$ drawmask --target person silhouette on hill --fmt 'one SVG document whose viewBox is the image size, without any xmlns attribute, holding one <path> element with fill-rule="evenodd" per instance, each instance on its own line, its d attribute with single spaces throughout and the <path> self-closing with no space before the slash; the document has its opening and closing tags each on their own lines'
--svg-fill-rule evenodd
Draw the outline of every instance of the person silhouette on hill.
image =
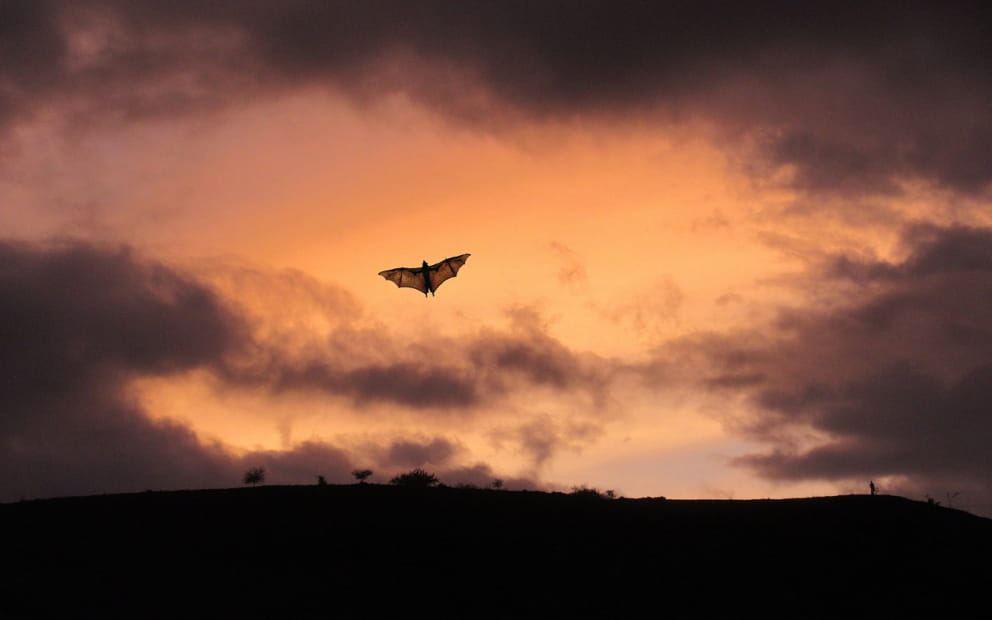
<svg viewBox="0 0 992 620">
<path fill-rule="evenodd" d="M 876 494 L 876 487 L 873 481 L 869 481 L 870 495 L 873 496 Z"/>
</svg>

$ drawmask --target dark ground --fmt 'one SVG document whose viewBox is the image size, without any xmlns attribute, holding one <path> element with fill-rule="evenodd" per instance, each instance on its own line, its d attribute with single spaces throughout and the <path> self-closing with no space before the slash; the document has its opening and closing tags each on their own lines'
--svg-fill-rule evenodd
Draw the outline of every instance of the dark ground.
<svg viewBox="0 0 992 620">
<path fill-rule="evenodd" d="M 453 489 L 413 489 L 380 485 L 330 485 L 146 493 L 43 500 L 0 505 L 3 563 L 9 574 L 3 581 L 0 617 L 128 617 L 132 618 L 241 617 L 298 618 L 402 617 L 461 618 L 494 617 L 736 617 L 757 613 L 761 617 L 893 617 L 907 613 L 951 616 L 975 600 L 987 614 L 992 544 L 992 520 L 893 496 L 848 496 L 787 500 L 732 500 L 594 499 L 554 493 Z"/>
</svg>

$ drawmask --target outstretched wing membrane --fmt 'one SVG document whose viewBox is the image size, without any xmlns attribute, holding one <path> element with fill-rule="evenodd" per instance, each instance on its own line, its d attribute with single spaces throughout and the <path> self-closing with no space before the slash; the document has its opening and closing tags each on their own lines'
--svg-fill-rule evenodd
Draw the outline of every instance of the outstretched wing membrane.
<svg viewBox="0 0 992 620">
<path fill-rule="evenodd" d="M 431 288 L 436 291 L 439 286 L 445 281 L 450 278 L 456 277 L 458 271 L 466 262 L 470 254 L 465 254 L 448 258 L 429 267 L 428 277 L 430 281 Z"/>
<path fill-rule="evenodd" d="M 395 269 L 383 270 L 377 274 L 394 283 L 399 287 L 408 287 L 413 288 L 425 294 L 428 293 L 427 284 L 420 269 L 402 268 L 393 268 Z"/>
</svg>

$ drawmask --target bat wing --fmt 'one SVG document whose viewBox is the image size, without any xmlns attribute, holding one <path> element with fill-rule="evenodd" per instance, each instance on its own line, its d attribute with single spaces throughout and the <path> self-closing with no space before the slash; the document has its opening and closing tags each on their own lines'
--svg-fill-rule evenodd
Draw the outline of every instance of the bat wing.
<svg viewBox="0 0 992 620">
<path fill-rule="evenodd" d="M 466 262 L 470 254 L 464 254 L 457 256 L 448 258 L 440 262 L 430 266 L 428 274 L 431 286 L 435 290 L 445 281 L 456 276 L 458 271 Z"/>
<path fill-rule="evenodd" d="M 383 270 L 377 274 L 394 283 L 399 287 L 408 287 L 413 288 L 425 294 L 428 292 L 424 278 L 420 269 L 402 268 L 393 268 L 395 269 Z"/>
</svg>

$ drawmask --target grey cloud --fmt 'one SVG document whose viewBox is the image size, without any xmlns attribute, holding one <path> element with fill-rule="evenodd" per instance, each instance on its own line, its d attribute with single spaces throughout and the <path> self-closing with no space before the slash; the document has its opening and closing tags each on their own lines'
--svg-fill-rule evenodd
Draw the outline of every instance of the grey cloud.
<svg viewBox="0 0 992 620">
<path fill-rule="evenodd" d="M 291 354 L 274 351 L 267 356 L 265 365 L 246 373 L 240 370 L 233 372 L 225 371 L 225 379 L 236 385 L 264 387 L 275 392 L 298 391 L 309 391 L 350 398 L 358 406 L 369 403 L 388 403 L 402 405 L 416 409 L 463 409 L 478 405 L 484 400 L 472 375 L 462 368 L 426 359 L 419 361 L 381 362 L 370 360 L 357 360 L 357 366 L 348 368 L 345 364 L 354 364 L 356 360 L 339 360 L 334 351 L 326 351 L 312 359 L 298 360 Z"/>
<path fill-rule="evenodd" d="M 581 382 L 583 378 L 583 372 L 579 360 L 568 351 L 561 343 L 543 335 L 536 335 L 536 339 L 521 338 L 499 334 L 486 334 L 475 340 L 469 348 L 469 357 L 475 366 L 495 378 L 500 370 L 509 375 L 517 375 L 534 384 L 566 389 Z"/>
<path fill-rule="evenodd" d="M 45 246 L 0 242 L 0 377 L 0 466 L 6 472 L 0 485 L 0 498 L 7 500 L 35 496 L 232 484 L 238 462 L 217 446 L 201 443 L 187 427 L 166 421 L 154 421 L 129 397 L 126 387 L 130 377 L 171 374 L 212 363 L 234 348 L 244 327 L 207 288 L 164 266 L 138 259 L 128 249 L 108 249 L 68 243 Z"/>
<path fill-rule="evenodd" d="M 873 281 L 893 281 L 899 279 L 921 278 L 930 275 L 992 271 L 992 256 L 989 252 L 989 245 L 992 241 L 992 233 L 988 229 L 963 226 L 951 227 L 942 227 L 930 225 L 918 225 L 905 230 L 902 241 L 905 257 L 899 264 L 840 256 L 832 258 L 824 271 L 827 276 L 863 283 Z"/>
<path fill-rule="evenodd" d="M 740 462 L 771 478 L 839 480 L 891 476 L 910 488 L 942 492 L 949 484 L 989 498 L 992 466 L 986 456 L 992 431 L 992 417 L 987 415 L 992 396 L 992 246 L 992 230 L 977 228 L 925 228 L 907 231 L 905 259 L 892 263 L 854 259 L 837 260 L 828 275 L 854 281 L 856 293 L 833 309 L 792 309 L 762 335 L 743 333 L 696 342 L 706 352 L 707 386 L 721 393 L 745 395 L 754 414 L 734 417 L 736 428 L 772 447 L 769 452 L 741 457 Z"/>
<path fill-rule="evenodd" d="M 5 384 L 10 396 L 17 399 L 71 392 L 85 386 L 103 383 L 113 386 L 129 372 L 155 374 L 179 371 L 216 360 L 232 349 L 243 335 L 243 326 L 210 290 L 161 265 L 141 262 L 127 249 L 101 249 L 69 243 L 48 247 L 14 243 L 0 243 L 0 338 L 5 344 L 0 355 L 0 372 L 11 379 Z"/>
<path fill-rule="evenodd" d="M 30 112 L 37 103 L 36 96 L 40 93 L 57 88 L 61 77 L 60 64 L 65 53 L 65 43 L 58 27 L 57 6 L 43 0 L 38 2 L 22 1 L 11 1 L 0 4 L 0 54 L 6 59 L 0 70 L 0 126 Z"/>
<path fill-rule="evenodd" d="M 402 467 L 421 467 L 429 464 L 436 465 L 446 465 L 456 454 L 459 450 L 459 446 L 444 438 L 435 438 L 430 440 L 419 441 L 406 439 L 397 440 L 391 443 L 385 452 L 385 462 L 391 465 Z"/>
<path fill-rule="evenodd" d="M 723 128 L 729 143 L 742 139 L 753 146 L 755 166 L 793 166 L 793 185 L 810 193 L 873 194 L 897 191 L 900 178 L 920 178 L 963 193 L 984 192 L 992 179 L 992 129 L 987 112 L 992 99 L 986 56 L 990 29 L 981 6 L 973 3 L 800 3 L 776 1 L 752 3 L 536 2 L 283 2 L 278 5 L 259 1 L 193 3 L 98 1 L 88 2 L 6 2 L 0 41 L 8 61 L 0 71 L 0 125 L 15 122 L 46 106 L 66 106 L 94 117 L 133 118 L 229 105 L 251 95 L 323 84 L 347 93 L 360 102 L 398 91 L 459 121 L 489 126 L 515 118 L 560 119 L 652 117 L 669 121 L 692 117 L 709 119 Z"/>
<path fill-rule="evenodd" d="M 904 269 L 908 275 L 923 276 L 932 274 L 962 272 L 992 272 L 992 255 L 988 250 L 992 242 L 992 231 L 981 228 L 964 227 L 942 228 L 930 226 L 921 226 L 911 229 L 906 236 L 906 242 L 914 246 L 909 258 L 905 262 Z"/>
<path fill-rule="evenodd" d="M 608 401 L 612 366 L 608 360 L 575 352 L 547 334 L 542 326 L 522 319 L 516 321 L 516 327 L 508 331 L 485 330 L 474 335 L 402 344 L 390 336 L 387 329 L 382 335 L 367 331 L 352 331 L 332 334 L 325 346 L 315 343 L 297 350 L 286 350 L 278 342 L 264 341 L 255 343 L 252 354 L 216 367 L 217 374 L 232 386 L 259 387 L 277 393 L 292 391 L 320 393 L 349 399 L 358 407 L 368 404 L 392 404 L 432 413 L 448 411 L 473 412 L 529 390 L 544 390 L 585 400 L 592 407 Z M 347 347 L 330 346 L 346 339 L 352 340 Z M 366 338 L 375 342 L 375 347 L 361 345 Z"/>
</svg>

